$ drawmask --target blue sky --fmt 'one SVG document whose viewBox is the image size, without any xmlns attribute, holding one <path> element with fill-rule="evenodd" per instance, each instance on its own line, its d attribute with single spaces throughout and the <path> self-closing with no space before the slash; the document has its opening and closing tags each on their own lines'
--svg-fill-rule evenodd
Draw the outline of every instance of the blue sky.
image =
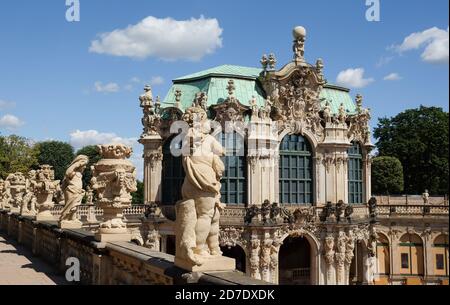
<svg viewBox="0 0 450 305">
<path fill-rule="evenodd" d="M 164 97 L 173 78 L 222 64 L 233 64 L 258 67 L 262 53 L 274 52 L 280 66 L 292 59 L 292 29 L 296 24 L 307 27 L 306 59 L 313 64 L 317 58 L 324 58 L 325 74 L 329 82 L 336 83 L 339 79 L 357 88 L 352 88 L 352 95 L 362 93 L 365 105 L 372 109 L 374 127 L 378 117 L 391 116 L 405 109 L 417 107 L 421 104 L 438 106 L 448 110 L 449 95 L 448 42 L 448 0 L 380 0 L 381 8 L 380 22 L 368 22 L 365 17 L 366 9 L 365 0 L 253 1 L 218 1 L 80 0 L 80 22 L 67 22 L 65 0 L 1 0 L 0 5 L 0 134 L 16 133 L 35 140 L 55 139 L 70 141 L 76 146 L 116 137 L 132 140 L 141 134 L 141 112 L 138 101 L 145 81 L 153 83 L 154 93 Z M 171 38 L 169 25 L 188 28 L 187 35 L 172 35 L 176 38 L 154 42 L 139 35 L 139 26 L 120 32 L 118 37 L 111 36 L 104 40 L 99 34 L 125 29 L 130 25 L 136 25 L 149 16 L 156 17 L 150 23 Z M 138 45 L 135 53 L 119 48 L 123 37 L 137 40 Z M 178 50 L 184 50 L 195 58 L 183 58 Z M 100 44 L 92 48 L 95 40 Z M 408 41 L 404 39 L 415 33 Z M 168 17 L 175 20 L 171 24 Z"/>
</svg>

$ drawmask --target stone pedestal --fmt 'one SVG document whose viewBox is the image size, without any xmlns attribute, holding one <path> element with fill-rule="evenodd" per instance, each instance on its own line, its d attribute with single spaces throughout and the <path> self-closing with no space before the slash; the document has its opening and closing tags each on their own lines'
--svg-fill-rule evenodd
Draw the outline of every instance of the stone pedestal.
<svg viewBox="0 0 450 305">
<path fill-rule="evenodd" d="M 236 263 L 235 259 L 230 258 L 223 256 L 211 256 L 209 257 L 202 257 L 203 261 L 202 265 L 198 266 L 191 263 L 178 257 L 175 257 L 175 264 L 176 266 L 188 271 L 193 272 L 217 271 L 232 271 L 236 269 Z"/>
<path fill-rule="evenodd" d="M 77 220 L 72 221 L 62 220 L 64 221 L 59 221 L 59 227 L 62 229 L 81 229 L 83 224 L 81 221 Z"/>
</svg>

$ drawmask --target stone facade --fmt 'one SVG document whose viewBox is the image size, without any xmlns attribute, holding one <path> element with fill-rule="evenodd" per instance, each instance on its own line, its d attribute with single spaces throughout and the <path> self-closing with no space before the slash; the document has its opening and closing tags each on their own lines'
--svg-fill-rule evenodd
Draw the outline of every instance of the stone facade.
<svg viewBox="0 0 450 305">
<path fill-rule="evenodd" d="M 370 141 L 370 110 L 364 108 L 362 95 L 357 95 L 354 104 L 349 99 L 348 90 L 327 83 L 323 74 L 324 64 L 320 58 L 312 65 L 305 61 L 306 30 L 298 26 L 294 31 L 294 59 L 277 71 L 275 55 L 264 55 L 261 60 L 263 68 L 252 76 L 250 68 L 220 67 L 177 79 L 163 104 L 158 98 L 154 99 L 149 86 L 139 100 L 144 116 L 142 121 L 144 128 L 140 141 L 144 147 L 145 204 L 160 205 L 163 215 L 156 223 L 154 217 L 144 220 L 145 228 L 151 228 L 150 241 L 143 241 L 153 247 L 160 246 L 161 251 L 170 251 L 168 246 L 173 235 L 174 205 L 179 198 L 168 202 L 164 195 L 166 188 L 175 192 L 176 184 L 167 185 L 165 176 L 174 174 L 164 172 L 167 162 L 179 162 L 164 151 L 164 147 L 172 146 L 180 129 L 176 127 L 190 107 L 199 107 L 205 110 L 213 128 L 210 132 L 220 140 L 221 134 L 235 133 L 243 139 L 244 153 L 244 199 L 227 208 L 221 220 L 220 241 L 223 249 L 239 248 L 233 255 L 241 257 L 243 271 L 254 278 L 274 283 L 301 283 L 326 285 L 373 284 L 380 281 L 376 258 L 378 233 L 386 228 L 387 224 L 378 221 L 376 215 L 376 200 L 371 202 L 371 151 L 374 147 Z M 289 155 L 282 143 L 291 136 L 310 149 L 312 193 L 302 202 L 283 202 L 283 161 L 283 156 Z M 286 266 L 284 261 L 296 261 L 287 251 L 294 251 L 290 245 L 298 242 L 306 247 L 303 266 Z M 359 159 L 358 184 L 352 184 L 354 170 L 351 165 L 354 146 Z M 239 99 L 246 94 L 241 87 L 252 81 L 251 87 L 259 88 L 249 100 Z M 440 218 L 436 222 L 446 224 L 448 233 L 448 222 Z M 392 265 L 399 264 L 392 256 Z M 422 219 L 413 222 L 422 225 Z M 223 84 L 223 88 L 216 88 L 217 84 Z"/>
</svg>

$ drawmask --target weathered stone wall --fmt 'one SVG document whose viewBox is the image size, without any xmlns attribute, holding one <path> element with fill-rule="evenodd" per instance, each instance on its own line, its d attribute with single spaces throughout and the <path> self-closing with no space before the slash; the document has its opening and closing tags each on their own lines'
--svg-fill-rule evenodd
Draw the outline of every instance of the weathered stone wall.
<svg viewBox="0 0 450 305">
<path fill-rule="evenodd" d="M 59 229 L 56 222 L 39 222 L 30 217 L 26 217 L 0 210 L 0 233 L 9 239 L 13 239 L 31 250 L 33 254 L 40 257 L 55 268 L 58 272 L 64 275 L 67 269 L 66 260 L 71 257 L 77 258 L 80 262 L 80 280 L 81 284 L 107 285 L 124 284 L 147 285 L 200 284 L 211 284 L 234 285 L 238 284 L 255 285 L 263 285 L 268 283 L 250 278 L 237 271 L 218 273 L 189 273 L 173 265 L 174 256 L 152 250 L 126 242 L 101 243 L 95 241 L 93 233 L 81 229 L 73 230 L 65 230 Z"/>
</svg>

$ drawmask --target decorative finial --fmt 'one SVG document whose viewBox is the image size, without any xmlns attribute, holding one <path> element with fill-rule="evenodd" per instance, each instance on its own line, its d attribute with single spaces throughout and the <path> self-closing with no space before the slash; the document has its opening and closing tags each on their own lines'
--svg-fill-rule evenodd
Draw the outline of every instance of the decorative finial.
<svg viewBox="0 0 450 305">
<path fill-rule="evenodd" d="M 269 62 L 268 58 L 266 54 L 264 54 L 261 59 L 261 62 L 260 60 L 263 70 L 266 71 L 267 69 L 267 67 Z"/>
<path fill-rule="evenodd" d="M 304 46 L 306 39 L 306 30 L 305 28 L 301 26 L 296 26 L 293 31 L 294 43 L 293 47 L 294 55 L 294 60 L 296 63 L 303 62 L 304 60 Z"/>
<path fill-rule="evenodd" d="M 180 89 L 176 89 L 175 92 L 175 106 L 178 108 L 180 108 L 180 105 L 182 93 Z"/>
<path fill-rule="evenodd" d="M 277 62 L 277 61 L 274 54 L 272 52 L 269 56 L 268 61 L 268 65 L 270 70 L 275 70 L 275 66 Z"/>
<path fill-rule="evenodd" d="M 229 80 L 228 82 L 228 86 L 226 88 L 228 91 L 229 96 L 233 96 L 235 89 L 236 89 L 234 84 L 234 80 Z"/>
<path fill-rule="evenodd" d="M 144 94 L 139 97 L 140 103 L 141 103 L 141 107 L 151 106 L 151 105 L 153 101 L 152 90 L 150 85 L 146 85 L 144 88 Z"/>
<path fill-rule="evenodd" d="M 155 106 L 155 111 L 158 113 L 160 109 L 161 105 L 160 97 L 158 96 L 156 97 Z"/>
<path fill-rule="evenodd" d="M 363 99 L 362 95 L 358 94 L 357 93 L 356 98 L 357 112 L 360 113 L 362 112 L 362 107 Z"/>
</svg>

